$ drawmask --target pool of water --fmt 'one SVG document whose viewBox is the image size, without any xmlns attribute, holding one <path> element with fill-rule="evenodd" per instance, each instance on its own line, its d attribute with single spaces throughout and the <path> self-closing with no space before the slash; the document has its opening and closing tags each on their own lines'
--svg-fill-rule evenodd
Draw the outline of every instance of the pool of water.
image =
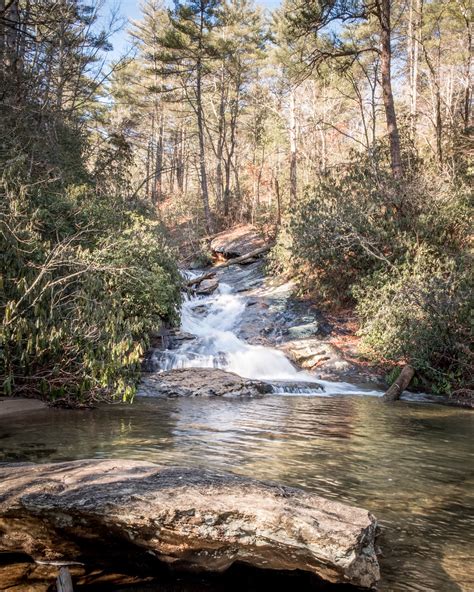
<svg viewBox="0 0 474 592">
<path fill-rule="evenodd" d="M 45 462 L 76 459 L 121 457 L 175 465 L 214 468 L 303 488 L 325 496 L 365 507 L 377 516 L 384 530 L 380 540 L 382 577 L 380 590 L 386 592 L 423 591 L 466 592 L 474 590 L 474 571 L 472 557 L 474 546 L 474 453 L 473 436 L 474 414 L 470 411 L 426 404 L 402 402 L 387 404 L 377 398 L 346 395 L 330 397 L 274 395 L 254 400 L 185 399 L 139 399 L 131 406 L 109 406 L 91 411 L 44 410 L 37 413 L 0 419 L 0 462 L 24 461 Z"/>
</svg>

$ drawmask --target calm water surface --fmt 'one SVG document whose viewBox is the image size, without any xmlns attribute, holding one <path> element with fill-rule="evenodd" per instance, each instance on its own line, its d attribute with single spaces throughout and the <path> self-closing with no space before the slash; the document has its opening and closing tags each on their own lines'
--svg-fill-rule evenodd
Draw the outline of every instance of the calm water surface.
<svg viewBox="0 0 474 592">
<path fill-rule="evenodd" d="M 121 457 L 167 464 L 213 468 L 301 487 L 328 497 L 366 507 L 377 516 L 383 528 L 381 565 L 383 578 L 379 589 L 386 592 L 418 591 L 469 592 L 474 591 L 474 514 L 473 510 L 474 456 L 473 436 L 474 414 L 468 411 L 424 404 L 402 403 L 388 405 L 376 398 L 351 396 L 311 397 L 276 395 L 257 400 L 141 399 L 132 406 L 112 406 L 92 411 L 45 410 L 34 414 L 0 420 L 0 461 L 24 461 L 45 462 L 87 458 Z"/>
</svg>

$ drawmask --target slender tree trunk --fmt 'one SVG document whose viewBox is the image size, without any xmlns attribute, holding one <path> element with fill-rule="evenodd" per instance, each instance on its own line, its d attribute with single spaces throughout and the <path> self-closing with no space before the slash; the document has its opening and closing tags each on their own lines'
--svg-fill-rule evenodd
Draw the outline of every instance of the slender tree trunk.
<svg viewBox="0 0 474 592">
<path fill-rule="evenodd" d="M 156 134 L 155 130 L 156 126 L 156 107 L 155 107 L 152 114 L 150 144 L 149 164 L 150 176 L 152 176 L 151 185 L 151 201 L 155 204 L 157 200 L 156 191 L 156 163 L 155 159 L 156 151 L 155 152 L 156 144 Z"/>
<path fill-rule="evenodd" d="M 380 39 L 382 91 L 386 117 L 387 129 L 389 138 L 392 172 L 395 179 L 400 179 L 403 175 L 403 171 L 401 159 L 400 139 L 398 130 L 396 114 L 391 82 L 391 39 L 390 0 L 376 0 L 377 14 L 380 25 Z"/>
<path fill-rule="evenodd" d="M 423 0 L 410 0 L 409 30 L 408 33 L 408 57 L 409 77 L 410 99 L 410 134 L 412 142 L 416 141 L 418 110 L 417 112 L 418 81 L 419 49 L 420 45 L 420 37 L 422 22 Z"/>
<path fill-rule="evenodd" d="M 216 196 L 217 208 L 221 211 L 223 204 L 224 185 L 223 172 L 223 158 L 226 127 L 225 114 L 226 100 L 225 93 L 224 66 L 222 64 L 220 82 L 219 114 L 217 146 L 216 153 Z"/>
<path fill-rule="evenodd" d="M 235 97 L 231 104 L 230 131 L 230 141 L 227 150 L 227 156 L 225 164 L 225 177 L 224 200 L 224 211 L 226 216 L 228 216 L 230 209 L 231 185 L 231 176 L 232 160 L 233 160 L 236 147 L 237 137 L 237 127 L 240 104 L 241 82 L 241 78 L 239 73 L 235 85 Z M 239 186 L 239 181 L 237 177 L 236 181 L 236 185 Z M 236 168 L 236 174 L 238 178 L 237 166 Z"/>
<path fill-rule="evenodd" d="M 437 71 L 425 46 L 423 45 L 425 60 L 430 74 L 429 78 L 433 107 L 433 111 L 436 140 L 436 155 L 441 168 L 443 165 L 443 149 L 442 145 L 443 127 L 442 115 L 441 94 L 440 86 L 439 61 Z"/>
<path fill-rule="evenodd" d="M 297 192 L 297 131 L 295 111 L 295 91 L 293 87 L 290 92 L 289 115 L 289 128 L 290 150 L 290 200 L 293 204 L 296 202 Z"/>
<path fill-rule="evenodd" d="M 438 82 L 435 85 L 435 119 L 436 137 L 436 141 L 437 157 L 441 168 L 443 165 L 443 146 L 442 142 L 443 132 L 443 128 L 442 109 L 440 88 Z"/>
<path fill-rule="evenodd" d="M 204 138 L 205 133 L 203 119 L 202 96 L 202 65 L 199 61 L 198 68 L 196 89 L 197 107 L 198 133 L 199 139 L 199 163 L 200 173 L 201 195 L 204 207 L 205 223 L 207 233 L 212 235 L 212 224 L 209 203 L 209 197 L 206 164 L 205 137 Z"/>
<path fill-rule="evenodd" d="M 465 16 L 467 44 L 467 57 L 465 67 L 465 86 L 463 106 L 462 114 L 464 131 L 467 135 L 471 122 L 470 114 L 472 103 L 471 67 L 473 50 L 471 21 L 469 17 L 469 11 Z"/>
<path fill-rule="evenodd" d="M 199 54 L 196 66 L 196 103 L 199 142 L 199 163 L 200 175 L 201 195 L 204 209 L 205 223 L 206 230 L 208 234 L 212 234 L 213 228 L 209 203 L 209 198 L 208 183 L 206 165 L 205 132 L 204 125 L 204 117 L 202 99 L 202 71 L 203 67 L 202 60 L 202 41 L 204 29 L 204 3 L 201 1 L 200 27 L 199 48 L 198 50 Z"/>
<path fill-rule="evenodd" d="M 151 168 L 150 164 L 151 164 L 150 152 L 151 148 L 150 144 L 150 140 L 148 140 L 147 146 L 146 165 L 145 170 L 146 174 L 145 193 L 145 198 L 148 200 L 150 193 L 150 172 Z"/>
<path fill-rule="evenodd" d="M 13 80 L 17 81 L 17 77 L 18 39 L 20 22 L 19 9 L 19 4 L 18 0 L 13 0 L 13 2 L 3 2 L 3 16 L 8 24 L 2 26 L 3 31 L 2 48 L 3 52 L 2 59 L 4 69 L 8 76 L 12 76 Z"/>
<path fill-rule="evenodd" d="M 159 122 L 157 144 L 156 150 L 155 165 L 155 201 L 158 202 L 162 199 L 162 185 L 163 172 L 162 174 L 163 166 L 163 155 L 164 145 L 163 141 L 164 137 L 164 122 L 163 111 L 161 110 L 159 117 Z"/>
<path fill-rule="evenodd" d="M 277 208 L 277 227 L 281 226 L 281 202 L 280 187 L 278 177 L 278 171 L 275 175 L 274 180 L 274 185 L 275 193 Z"/>
<path fill-rule="evenodd" d="M 180 126 L 178 140 L 179 141 L 178 150 L 176 173 L 178 188 L 181 193 L 183 192 L 184 188 L 184 184 L 185 162 L 184 163 L 185 155 L 185 136 L 182 124 Z"/>
<path fill-rule="evenodd" d="M 5 16 L 5 0 L 0 0 L 0 64 L 3 71 L 4 63 L 4 57 L 5 35 L 5 28 L 3 20 Z"/>
</svg>

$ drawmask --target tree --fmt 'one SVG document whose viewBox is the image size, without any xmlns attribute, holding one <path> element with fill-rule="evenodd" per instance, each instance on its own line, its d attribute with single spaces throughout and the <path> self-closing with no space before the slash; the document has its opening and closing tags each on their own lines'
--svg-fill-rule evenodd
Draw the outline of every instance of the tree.
<svg viewBox="0 0 474 592">
<path fill-rule="evenodd" d="M 303 2 L 299 0 L 287 0 L 283 9 L 288 15 L 286 36 L 297 41 L 300 66 L 303 76 L 327 62 L 342 62 L 342 67 L 349 67 L 359 55 L 369 52 L 380 53 L 383 97 L 386 115 L 387 134 L 389 139 L 392 171 L 394 177 L 398 179 L 403 175 L 400 140 L 391 82 L 391 0 L 376 0 L 372 3 L 358 0 L 319 1 Z M 344 36 L 345 27 L 370 21 L 372 17 L 376 18 L 379 26 L 377 46 L 370 37 L 370 43 L 362 45 L 354 42 L 353 38 Z M 336 33 L 340 27 L 342 33 Z"/>
<path fill-rule="evenodd" d="M 161 38 L 161 50 L 160 59 L 163 64 L 162 75 L 167 76 L 179 76 L 186 99 L 195 112 L 198 132 L 199 150 L 199 167 L 201 194 L 204 210 L 206 230 L 211 235 L 214 226 L 210 208 L 208 176 L 206 160 L 206 128 L 205 113 L 203 104 L 204 82 L 211 69 L 210 63 L 218 58 L 218 52 L 215 43 L 214 31 L 218 17 L 218 11 L 219 3 L 215 0 L 191 0 L 186 2 L 176 1 L 174 8 L 170 13 L 170 27 Z"/>
</svg>

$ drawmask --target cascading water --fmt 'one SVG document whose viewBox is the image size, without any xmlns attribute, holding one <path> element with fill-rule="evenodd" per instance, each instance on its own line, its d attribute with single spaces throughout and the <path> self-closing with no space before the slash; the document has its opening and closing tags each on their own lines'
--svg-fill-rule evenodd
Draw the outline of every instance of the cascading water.
<svg viewBox="0 0 474 592">
<path fill-rule="evenodd" d="M 169 349 L 154 352 L 153 364 L 162 371 L 184 368 L 219 368 L 239 375 L 245 378 L 260 380 L 272 383 L 274 393 L 287 394 L 331 395 L 336 394 L 366 394 L 378 396 L 383 394 L 379 391 L 369 390 L 344 382 L 332 382 L 317 380 L 311 373 L 297 370 L 281 351 L 268 347 L 246 343 L 235 334 L 248 300 L 240 294 L 234 293 L 231 286 L 221 282 L 217 290 L 212 295 L 188 298 L 183 304 L 181 328 L 183 332 L 193 335 L 194 339 L 186 341 L 176 349 Z"/>
</svg>

